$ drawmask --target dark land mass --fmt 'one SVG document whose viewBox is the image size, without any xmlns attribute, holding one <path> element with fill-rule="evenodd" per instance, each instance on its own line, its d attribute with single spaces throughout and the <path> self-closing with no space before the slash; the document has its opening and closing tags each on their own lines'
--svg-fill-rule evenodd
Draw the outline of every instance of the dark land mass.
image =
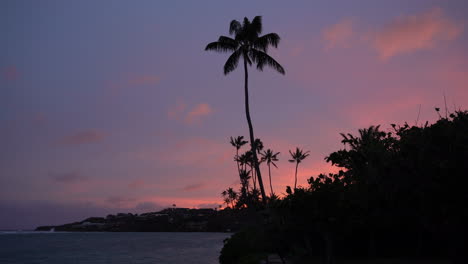
<svg viewBox="0 0 468 264">
<path fill-rule="evenodd" d="M 158 212 L 150 212 L 141 214 L 121 213 L 104 217 L 91 217 L 81 221 L 57 226 L 39 226 L 34 231 L 58 231 L 81 232 L 183 232 L 231 232 L 239 230 L 242 224 L 248 221 L 247 213 L 240 210 L 232 210 L 229 208 L 223 210 L 205 209 L 173 208 L 168 208 Z"/>
</svg>

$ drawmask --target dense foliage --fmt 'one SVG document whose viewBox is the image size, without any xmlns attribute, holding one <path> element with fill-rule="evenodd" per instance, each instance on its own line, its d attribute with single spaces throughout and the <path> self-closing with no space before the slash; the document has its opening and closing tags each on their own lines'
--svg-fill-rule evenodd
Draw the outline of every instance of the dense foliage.
<svg viewBox="0 0 468 264">
<path fill-rule="evenodd" d="M 439 120 L 432 125 L 412 126 L 405 124 L 401 126 L 392 125 L 393 131 L 382 131 L 378 125 L 359 130 L 359 135 L 342 134 L 344 148 L 332 153 L 324 159 L 341 169 L 338 173 L 311 177 L 307 187 L 293 190 L 288 188 L 286 197 L 271 199 L 267 207 L 263 209 L 264 217 L 253 231 L 238 234 L 226 242 L 220 258 L 221 263 L 244 263 L 239 257 L 258 256 L 266 252 L 275 253 L 298 262 L 317 257 L 323 258 L 327 263 L 332 263 L 335 258 L 390 257 L 417 257 L 450 258 L 456 263 L 466 263 L 462 255 L 468 215 L 466 208 L 468 195 L 466 191 L 468 166 L 468 112 L 459 111 Z M 236 254 L 242 247 L 244 254 Z M 244 245 L 249 245 L 247 251 Z"/>
</svg>

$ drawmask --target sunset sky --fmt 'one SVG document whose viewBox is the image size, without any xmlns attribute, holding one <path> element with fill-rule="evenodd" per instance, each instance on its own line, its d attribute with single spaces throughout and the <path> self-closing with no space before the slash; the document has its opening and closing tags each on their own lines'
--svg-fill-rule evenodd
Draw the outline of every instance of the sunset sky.
<svg viewBox="0 0 468 264">
<path fill-rule="evenodd" d="M 279 169 L 272 170 L 273 186 L 278 194 L 284 193 L 286 185 L 294 185 L 294 165 L 288 162 L 288 150 L 299 146 L 312 153 L 299 167 L 298 184 L 304 186 L 308 177 L 335 170 L 323 158 L 342 147 L 340 132 L 356 133 L 358 129 L 380 124 L 387 131 L 391 123 L 415 125 L 419 115 L 418 124 L 439 118 L 433 107 L 444 107 L 444 94 L 449 111 L 468 108 L 468 4 L 467 0 L 335 1 L 39 1 L 4 0 L 0 2 L 0 180 L 0 229 L 33 228 L 38 225 L 59 224 L 119 212 L 139 213 L 161 209 L 175 204 L 179 207 L 215 207 L 222 202 L 221 191 L 231 186 L 238 189 L 238 178 L 233 157 L 235 150 L 229 143 L 229 136 L 249 135 L 245 118 L 242 68 L 224 77 L 222 68 L 229 55 L 204 51 L 205 45 L 223 35 L 228 35 L 229 21 L 263 15 L 263 33 L 277 32 L 282 39 L 278 48 L 270 50 L 270 54 L 285 67 L 285 76 L 268 69 L 263 72 L 250 68 L 251 113 L 256 134 L 267 147 L 280 152 Z M 267 169 L 263 166 L 264 180 L 267 184 Z"/>
</svg>

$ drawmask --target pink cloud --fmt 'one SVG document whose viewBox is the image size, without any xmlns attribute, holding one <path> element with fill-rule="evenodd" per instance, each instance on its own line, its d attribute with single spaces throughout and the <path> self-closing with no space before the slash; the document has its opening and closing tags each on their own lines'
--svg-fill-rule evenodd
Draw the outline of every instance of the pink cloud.
<svg viewBox="0 0 468 264">
<path fill-rule="evenodd" d="M 406 121 L 412 125 L 416 121 L 418 113 L 418 107 L 421 105 L 424 109 L 428 108 L 433 108 L 433 106 L 428 105 L 427 99 L 422 96 L 416 95 L 407 95 L 409 96 L 392 99 L 385 101 L 369 102 L 365 104 L 358 104 L 350 106 L 348 109 L 343 109 L 342 114 L 356 126 L 361 128 L 365 128 L 371 125 L 382 125 L 382 128 L 386 128 L 390 126 L 391 123 L 401 123 Z M 420 117 L 419 121 L 426 120 L 428 119 L 421 116 Z M 412 113 L 415 115 L 409 116 L 404 114 L 407 113 Z M 400 120 L 401 116 L 405 116 L 406 120 Z"/>
<path fill-rule="evenodd" d="M 434 8 L 425 12 L 414 15 L 401 16 L 396 19 L 374 34 L 371 39 L 375 48 L 378 52 L 380 56 L 384 60 L 401 53 L 407 53 L 419 50 L 431 49 L 436 46 L 439 42 L 453 40 L 462 32 L 462 26 L 458 23 L 445 16 L 443 10 L 439 8 Z"/>
<path fill-rule="evenodd" d="M 330 49 L 338 46 L 342 46 L 346 47 L 349 43 L 349 41 L 353 34 L 353 29 L 354 19 L 346 18 L 339 22 L 324 29 L 322 33 L 322 38 L 326 45 L 326 49 Z"/>
<path fill-rule="evenodd" d="M 197 105 L 189 112 L 188 112 L 185 118 L 185 122 L 190 124 L 191 123 L 199 121 L 201 118 L 210 115 L 213 111 L 213 110 L 209 105 L 205 103 L 202 103 Z"/>
<path fill-rule="evenodd" d="M 196 183 L 194 184 L 190 184 L 186 186 L 183 188 L 181 189 L 184 191 L 194 191 L 199 190 L 205 187 L 205 184 L 203 183 Z"/>
<path fill-rule="evenodd" d="M 107 135 L 108 134 L 99 131 L 93 130 L 89 130 L 85 131 L 82 131 L 65 137 L 59 141 L 60 144 L 69 145 L 87 144 L 92 143 L 97 143 L 103 141 Z"/>
<path fill-rule="evenodd" d="M 207 116 L 213 113 L 213 109 L 210 105 L 206 103 L 202 103 L 198 104 L 191 109 L 187 109 L 187 105 L 181 101 L 177 101 L 176 106 L 170 107 L 167 114 L 169 119 L 174 120 L 182 121 L 187 124 L 192 124 L 198 122 L 200 122 L 202 118 Z"/>
</svg>

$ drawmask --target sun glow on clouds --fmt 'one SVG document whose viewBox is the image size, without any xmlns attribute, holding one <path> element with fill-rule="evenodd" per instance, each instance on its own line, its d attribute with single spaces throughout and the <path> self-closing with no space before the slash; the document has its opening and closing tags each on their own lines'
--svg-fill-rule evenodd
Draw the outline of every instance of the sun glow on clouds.
<svg viewBox="0 0 468 264">
<path fill-rule="evenodd" d="M 400 16 L 372 35 L 371 40 L 381 59 L 385 60 L 398 54 L 407 53 L 419 50 L 429 49 L 434 47 L 441 42 L 452 40 L 459 36 L 462 31 L 462 26 L 445 15 L 442 9 L 438 8 L 434 8 L 425 12 L 413 15 Z"/>
<path fill-rule="evenodd" d="M 206 103 L 202 103 L 197 105 L 189 112 L 188 112 L 185 118 L 185 121 L 188 123 L 192 123 L 198 121 L 203 117 L 209 115 L 213 112 L 212 108 L 207 104 Z"/>
<path fill-rule="evenodd" d="M 436 47 L 444 42 L 452 41 L 458 37 L 463 31 L 463 23 L 460 21 L 456 21 L 447 16 L 442 9 L 436 7 L 417 14 L 407 15 L 402 15 L 390 21 L 382 27 L 371 30 L 365 28 L 364 24 L 357 25 L 356 20 L 351 18 L 345 18 L 338 22 L 323 29 L 322 34 L 322 40 L 325 44 L 325 50 L 340 47 L 350 47 L 354 36 L 359 39 L 361 44 L 369 45 L 378 52 L 379 58 L 385 61 L 394 56 L 401 54 L 414 52 L 420 50 L 428 50 Z"/>
<path fill-rule="evenodd" d="M 14 141 L 4 137 L 4 141 L 13 142 L 6 153 L 19 152 L 9 156 L 25 157 L 21 162 L 8 162 L 10 178 L 6 178 L 2 196 L 10 199 L 55 200 L 70 204 L 67 210 L 72 211 L 88 203 L 102 212 L 144 212 L 170 207 L 213 207 L 223 202 L 219 192 L 228 187 L 239 189 L 239 178 L 233 157 L 236 151 L 228 143 L 228 136 L 247 135 L 246 122 L 229 119 L 230 104 L 210 104 L 230 99 L 225 91 L 214 93 L 219 81 L 211 70 L 205 79 L 203 68 L 214 66 L 200 46 L 219 34 L 226 33 L 226 23 L 221 29 L 205 27 L 205 34 L 196 34 L 187 39 L 190 43 L 172 38 L 177 30 L 168 26 L 167 31 L 152 35 L 152 39 L 129 37 L 119 30 L 119 35 L 128 40 L 129 53 L 90 54 L 100 49 L 89 49 L 89 55 L 104 59 L 102 64 L 96 64 L 96 71 L 75 71 L 64 68 L 64 79 L 74 79 L 77 75 L 91 89 L 82 89 L 83 95 L 64 108 L 52 108 L 61 97 L 57 95 L 55 63 L 29 58 L 38 49 L 52 56 L 54 43 L 63 48 L 63 35 L 50 32 L 51 42 L 26 44 L 16 51 L 11 50 L 11 60 L 0 66 L 0 82 L 19 89 L 8 89 L 3 101 L 13 105 L 0 118 L 13 119 L 0 126 L 14 136 Z M 287 75 L 279 81 L 268 73 L 252 73 L 252 103 L 255 131 L 268 147 L 281 152 L 277 168 L 271 168 L 274 191 L 278 194 L 285 193 L 285 188 L 294 184 L 294 164 L 288 162 L 289 150 L 297 146 L 311 151 L 311 155 L 298 166 L 298 185 L 306 187 L 309 177 L 339 170 L 324 161 L 324 157 L 342 147 L 339 132 L 356 134 L 357 129 L 379 124 L 386 130 L 391 123 L 416 123 L 438 119 L 433 107 L 443 107 L 445 93 L 449 110 L 468 107 L 468 56 L 463 21 L 453 18 L 461 12 L 443 4 L 444 9 L 421 4 L 419 11 L 404 13 L 411 8 L 405 1 L 396 1 L 390 11 L 383 8 L 370 10 L 354 5 L 353 9 L 325 14 L 320 9 L 318 16 L 299 14 L 301 10 L 293 11 L 299 20 L 286 19 L 279 24 L 270 24 L 272 5 L 265 9 L 265 24 L 283 37 L 279 48 L 268 50 L 287 69 Z M 148 122 L 136 122 L 118 115 L 105 114 L 96 128 L 95 118 L 81 117 L 80 130 L 67 132 L 58 137 L 47 131 L 62 131 L 63 126 L 60 122 L 70 110 L 85 107 L 98 89 L 102 89 L 104 99 L 99 108 L 111 111 L 114 106 L 138 110 L 148 102 L 145 114 L 158 116 Z M 18 111 L 30 111 L 28 122 L 33 123 L 35 128 L 23 133 Z M 264 186 L 269 194 L 268 166 L 261 164 Z M 241 89 L 242 71 L 237 71 L 232 76 L 235 89 Z M 140 23 L 158 17 L 152 13 L 147 19 L 127 21 L 130 30 Z M 133 44 L 146 42 L 151 48 L 140 52 Z M 113 63 L 130 57 L 139 58 L 124 65 Z M 69 59 L 79 62 L 83 53 L 75 52 Z M 50 143 L 49 150 L 39 147 L 38 141 Z M 221 76 L 223 85 L 230 86 L 232 81 Z M 205 89 L 184 89 L 189 83 Z M 125 116 L 133 117 L 140 113 L 124 111 Z M 342 13 L 346 15 L 330 22 L 330 18 Z M 90 216 L 87 212 L 71 221 Z M 184 48 L 187 43 L 198 51 Z M 85 21 L 99 22 L 101 17 Z M 268 115 L 261 110 L 274 109 Z M 28 61 L 30 65 L 14 63 Z M 107 100 L 116 96 L 120 100 Z M 24 193 L 16 197 L 19 189 Z M 215 119 L 215 114 L 225 118 Z M 19 24 L 26 30 L 28 25 Z"/>
<path fill-rule="evenodd" d="M 207 198 L 209 197 L 203 198 L 204 197 L 192 199 L 188 198 L 172 197 L 161 197 L 153 196 L 151 197 L 146 197 L 142 200 L 150 201 L 159 204 L 163 205 L 163 207 L 171 207 L 174 203 L 177 207 L 198 208 L 214 208 L 221 204 L 221 198 Z"/>
<path fill-rule="evenodd" d="M 184 122 L 186 124 L 191 124 L 200 122 L 203 118 L 208 116 L 212 114 L 214 110 L 209 104 L 205 103 L 200 103 L 196 105 L 189 109 L 185 103 L 179 100 L 176 104 L 168 110 L 168 118 L 172 120 L 176 120 Z"/>
<path fill-rule="evenodd" d="M 324 29 L 322 33 L 322 37 L 326 45 L 325 49 L 330 49 L 336 47 L 349 47 L 349 41 L 354 32 L 353 33 L 353 29 L 354 19 L 346 18 L 339 22 Z"/>
</svg>

